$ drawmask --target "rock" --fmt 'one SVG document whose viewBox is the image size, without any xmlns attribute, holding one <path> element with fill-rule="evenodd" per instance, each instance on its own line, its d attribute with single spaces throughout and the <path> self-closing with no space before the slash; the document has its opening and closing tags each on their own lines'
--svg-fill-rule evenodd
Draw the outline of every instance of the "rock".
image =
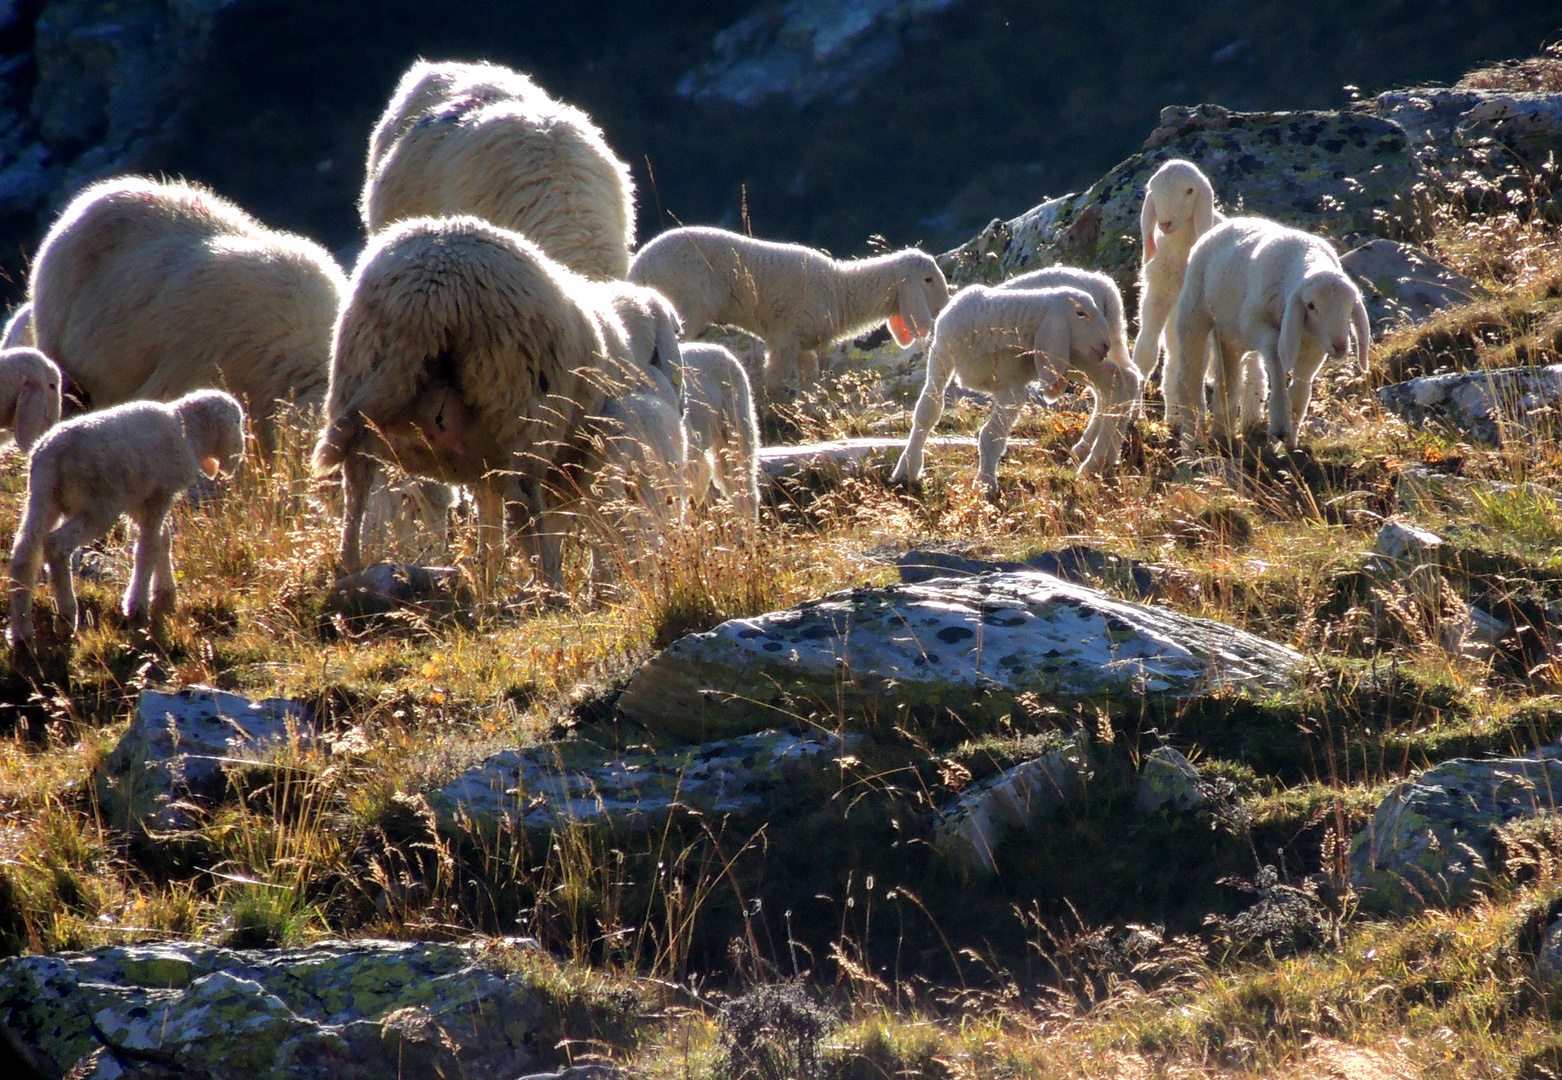
<svg viewBox="0 0 1562 1080">
<path fill-rule="evenodd" d="M 799 716 L 827 716 L 833 729 L 840 721 L 873 724 L 905 710 L 935 718 L 949 712 L 978 727 L 1009 714 L 1019 694 L 1060 702 L 1124 702 L 1191 697 L 1219 689 L 1268 693 L 1287 688 L 1304 659 L 1292 650 L 1222 624 L 1130 602 L 1038 572 L 1018 571 L 843 591 L 781 611 L 727 622 L 710 632 L 686 636 L 650 660 L 632 677 L 618 703 L 620 713 L 657 733 L 692 742 L 753 732 Z"/>
<path fill-rule="evenodd" d="M 558 1006 L 525 975 L 504 973 L 475 945 L 358 940 L 271 951 L 230 950 L 189 941 L 114 947 L 58 955 L 22 957 L 0 962 L 0 1020 L 11 1043 L 24 1050 L 43 1075 L 61 1076 L 97 1055 L 94 1076 L 112 1077 L 150 1061 L 182 1076 L 334 1080 L 344 1076 L 459 1076 L 507 1080 L 557 1061 Z"/>
<path fill-rule="evenodd" d="M 1439 621 L 1437 628 L 1438 644 L 1446 653 L 1483 663 L 1490 663 L 1495 659 L 1504 641 L 1510 638 L 1514 632 L 1513 625 L 1464 600 L 1455 600 L 1451 606 L 1455 609 Z"/>
<path fill-rule="evenodd" d="M 1194 810 L 1208 803 L 1208 796 L 1200 784 L 1200 774 L 1194 765 L 1180 752 L 1170 746 L 1161 746 L 1144 758 L 1135 798 L 1136 806 L 1145 814 L 1155 814 L 1165 808 L 1181 812 Z"/>
<path fill-rule="evenodd" d="M 553 831 L 573 823 L 599 823 L 643 829 L 661 825 L 674 805 L 686 805 L 708 813 L 746 815 L 772 806 L 796 791 L 797 785 L 836 762 L 857 738 L 812 730 L 801 735 L 771 730 L 733 739 L 668 750 L 618 754 L 582 739 L 561 740 L 522 750 L 507 750 L 494 755 L 441 790 L 429 800 L 446 823 L 468 821 L 485 827 L 503 823 Z"/>
<path fill-rule="evenodd" d="M 1422 321 L 1437 311 L 1467 303 L 1486 295 L 1486 291 L 1473 280 L 1437 262 L 1418 248 L 1393 240 L 1375 239 L 1346 253 L 1341 259 L 1343 266 L 1363 291 L 1375 340 L 1391 330 Z"/>
<path fill-rule="evenodd" d="M 1562 492 L 1548 486 L 1527 482 L 1518 484 L 1435 472 L 1421 465 L 1405 467 L 1396 481 L 1396 502 L 1407 509 L 1426 501 L 1467 505 L 1479 500 L 1488 499 L 1494 494 L 1505 495 L 1521 494 L 1534 499 L 1562 503 Z"/>
<path fill-rule="evenodd" d="M 901 579 L 904 583 L 917 583 L 941 576 L 971 576 L 998 571 L 1036 570 L 1074 583 L 1105 587 L 1146 600 L 1165 598 L 1163 583 L 1170 572 L 1168 568 L 1144 563 L 1084 545 L 1071 545 L 1057 550 L 1038 553 L 1021 562 L 975 559 L 947 552 L 913 549 L 895 558 Z"/>
<path fill-rule="evenodd" d="M 613 1080 L 623 1074 L 612 1066 L 596 1064 L 587 1064 L 570 1067 L 557 1072 L 532 1074 L 519 1080 Z"/>
<path fill-rule="evenodd" d="M 1533 432 L 1536 413 L 1549 418 L 1549 410 L 1562 400 L 1562 364 L 1542 367 L 1513 367 L 1424 376 L 1380 388 L 1376 393 L 1386 407 L 1416 426 L 1432 423 L 1447 425 L 1473 440 L 1494 445 L 1500 443 L 1505 432 L 1508 437 L 1525 437 Z"/>
<path fill-rule="evenodd" d="M 380 622 L 394 618 L 404 619 L 448 615 L 458 610 L 466 598 L 461 587 L 461 571 L 448 567 L 428 567 L 403 563 L 380 563 L 339 579 L 332 586 L 326 605 L 328 612 L 352 622 Z"/>
<path fill-rule="evenodd" d="M 906 446 L 905 438 L 846 438 L 845 439 L 799 445 L 762 447 L 756 452 L 762 479 L 772 483 L 780 479 L 794 479 L 807 475 L 815 475 L 827 480 L 836 479 L 848 473 L 892 464 Z M 977 438 L 966 436 L 935 436 L 927 440 L 928 449 L 967 447 L 975 450 Z M 1010 446 L 1034 445 L 1017 439 Z"/>
<path fill-rule="evenodd" d="M 1435 534 L 1403 520 L 1391 519 L 1381 526 L 1375 542 L 1375 554 L 1403 568 L 1428 564 L 1435 565 L 1440 564 L 1443 539 Z"/>
<path fill-rule="evenodd" d="M 1495 856 L 1495 830 L 1514 819 L 1551 812 L 1562 795 L 1562 759 L 1509 758 L 1489 760 L 1458 759 L 1447 761 L 1396 787 L 1386 795 L 1369 824 L 1352 841 L 1350 856 L 1352 885 L 1363 893 L 1364 903 L 1379 911 L 1405 913 L 1433 904 L 1458 904 L 1469 900 L 1488 879 Z"/>
<path fill-rule="evenodd" d="M 1562 982 L 1562 918 L 1555 918 L 1545 929 L 1536 956 L 1536 973 L 1542 983 L 1554 986 Z"/>
<path fill-rule="evenodd" d="M 1036 827 L 1045 813 L 1082 796 L 1093 773 L 1085 737 L 1078 736 L 1066 746 L 1010 768 L 998 775 L 973 785 L 941 813 L 934 829 L 934 849 L 966 873 L 991 874 L 996 872 L 995 852 L 1004 835 L 1012 830 Z"/>
<path fill-rule="evenodd" d="M 173 693 L 142 691 L 132 723 L 93 777 L 101 806 L 114 826 L 129 831 L 188 828 L 195 824 L 196 803 L 218 800 L 226 789 L 228 766 L 240 762 L 260 763 L 289 746 L 311 746 L 316 736 L 313 721 L 301 704 L 281 699 L 252 700 L 205 687 L 193 687 Z"/>
</svg>

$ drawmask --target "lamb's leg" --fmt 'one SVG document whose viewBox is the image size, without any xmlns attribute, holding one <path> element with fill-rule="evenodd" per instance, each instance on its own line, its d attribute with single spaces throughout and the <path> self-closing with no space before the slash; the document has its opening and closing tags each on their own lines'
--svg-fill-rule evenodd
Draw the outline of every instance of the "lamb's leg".
<svg viewBox="0 0 1562 1080">
<path fill-rule="evenodd" d="M 1267 428 L 1266 413 L 1267 407 L 1268 383 L 1261 358 L 1255 353 L 1249 353 L 1244 356 L 1241 367 L 1242 381 L 1240 412 L 1245 441 L 1256 446 L 1264 440 Z"/>
<path fill-rule="evenodd" d="M 1255 342 L 1255 350 L 1261 358 L 1264 372 L 1268 385 L 1268 434 L 1271 439 L 1282 440 L 1289 445 L 1291 441 L 1290 424 L 1290 396 L 1288 388 L 1288 373 L 1283 365 L 1279 350 L 1279 332 L 1268 331 Z"/>
<path fill-rule="evenodd" d="M 177 600 L 176 582 L 172 558 L 173 529 L 167 518 L 167 511 L 165 507 L 163 520 L 157 531 L 156 557 L 153 567 L 149 615 L 154 632 L 160 629 L 165 619 L 175 613 Z"/>
<path fill-rule="evenodd" d="M 480 584 L 485 596 L 490 596 L 497 583 L 504 557 L 504 480 L 499 477 L 486 477 L 474 486 L 473 492 L 477 507 L 477 556 Z"/>
<path fill-rule="evenodd" d="M 767 390 L 778 391 L 785 388 L 788 374 L 794 374 L 801 380 L 801 359 L 803 351 L 797 342 L 789 340 L 773 342 L 767 341 L 764 368 L 764 379 Z M 817 356 L 813 361 L 817 367 Z"/>
<path fill-rule="evenodd" d="M 83 545 L 107 533 L 119 516 L 119 508 L 95 507 L 70 517 L 51 533 L 45 544 L 45 557 L 49 567 L 56 610 L 66 636 L 72 636 L 77 628 L 77 606 L 70 563 L 71 555 Z"/>
<path fill-rule="evenodd" d="M 1159 361 L 1161 338 L 1164 329 L 1169 339 L 1174 330 L 1166 325 L 1178 295 L 1175 291 L 1162 289 L 1153 284 L 1146 284 L 1140 308 L 1140 328 L 1133 347 L 1133 362 L 1147 379 Z"/>
<path fill-rule="evenodd" d="M 1163 380 L 1166 422 L 1178 436 L 1181 452 L 1188 453 L 1200 442 L 1200 429 L 1204 413 L 1203 385 L 1207 359 L 1208 340 L 1213 330 L 1213 322 L 1197 304 L 1180 309 L 1172 327 Z"/>
<path fill-rule="evenodd" d="M 12 647 L 33 640 L 32 597 L 44 558 L 44 549 L 52 515 L 29 506 L 19 527 L 10 563 L 10 592 L 7 636 Z"/>
<path fill-rule="evenodd" d="M 343 508 L 341 559 L 344 570 L 352 574 L 362 569 L 361 535 L 366 504 L 373 482 L 377 466 L 373 459 L 367 455 L 350 451 L 342 464 Z"/>
<path fill-rule="evenodd" d="M 172 569 L 170 564 L 166 583 L 159 563 L 172 557 L 164 552 L 171 550 L 171 538 L 165 525 L 172 499 L 157 499 L 144 506 L 137 516 L 138 529 L 131 580 L 123 602 L 123 612 L 132 625 L 157 624 L 173 608 L 174 592 Z M 149 586 L 154 595 L 152 602 L 148 602 Z"/>
<path fill-rule="evenodd" d="M 1088 372 L 1095 399 L 1094 410 L 1084 438 L 1079 445 L 1085 448 L 1083 456 L 1075 452 L 1076 459 L 1081 459 L 1078 474 L 1082 477 L 1094 477 L 1121 460 L 1122 426 L 1134 413 L 1136 402 L 1136 386 L 1131 374 L 1103 361 L 1095 371 Z"/>
<path fill-rule="evenodd" d="M 1243 392 L 1243 358 L 1246 352 L 1240 345 L 1217 333 L 1212 336 L 1212 356 L 1215 375 L 1214 399 L 1211 420 L 1212 437 L 1223 442 L 1228 442 L 1234 437 L 1238 421 L 1237 406 Z"/>
<path fill-rule="evenodd" d="M 998 392 L 994 397 L 990 416 L 981 429 L 978 438 L 979 461 L 976 484 L 991 499 L 997 498 L 999 491 L 996 475 L 997 465 L 1006 449 L 1008 437 L 1024 400 L 1024 388 L 1010 388 Z"/>
<path fill-rule="evenodd" d="M 890 477 L 890 483 L 915 482 L 920 479 L 923 466 L 923 449 L 928 436 L 937 423 L 943 411 L 945 392 L 955 373 L 953 364 L 949 359 L 944 348 L 935 343 L 933 347 L 929 348 L 924 386 L 913 412 L 912 425 L 907 444 Z"/>
<path fill-rule="evenodd" d="M 1290 437 L 1286 445 L 1289 450 L 1294 451 L 1298 448 L 1300 427 L 1310 403 L 1314 381 L 1325 360 L 1323 348 L 1304 345 L 1299 352 L 1296 366 L 1291 375 L 1290 400 L 1291 418 Z"/>
</svg>

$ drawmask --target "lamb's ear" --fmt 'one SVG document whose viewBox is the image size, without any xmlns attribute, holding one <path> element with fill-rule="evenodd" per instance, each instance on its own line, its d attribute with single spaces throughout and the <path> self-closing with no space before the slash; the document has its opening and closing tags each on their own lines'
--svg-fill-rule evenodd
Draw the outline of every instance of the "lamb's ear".
<svg viewBox="0 0 1562 1080">
<path fill-rule="evenodd" d="M 1357 341 L 1357 354 L 1360 367 L 1363 372 L 1368 371 L 1368 359 L 1371 336 L 1370 320 L 1363 299 L 1358 291 L 1355 298 L 1352 316 L 1352 322 Z"/>
<path fill-rule="evenodd" d="M 1197 201 L 1194 210 L 1194 218 L 1195 236 L 1202 236 L 1212 228 L 1214 223 L 1214 200 L 1213 189 L 1206 185 L 1199 193 L 1200 197 Z"/>
<path fill-rule="evenodd" d="M 1069 368 L 1072 345 L 1072 305 L 1062 305 L 1047 314 L 1037 329 L 1033 341 L 1033 359 L 1037 376 L 1043 387 L 1044 396 L 1049 403 L 1054 401 L 1061 395 L 1066 374 Z"/>
<path fill-rule="evenodd" d="M 1305 302 L 1301 289 L 1292 292 L 1286 304 L 1282 318 L 1277 347 L 1277 359 L 1282 373 L 1288 373 L 1295 370 L 1305 319 Z"/>
<path fill-rule="evenodd" d="M 1153 258 L 1156 249 L 1155 240 L 1155 230 L 1158 215 L 1153 196 L 1147 185 L 1141 212 L 1141 233 L 1143 244 L 1143 262 L 1148 262 Z"/>
<path fill-rule="evenodd" d="M 51 393 L 47 386 L 31 378 L 24 379 L 15 405 L 14 435 L 17 446 L 24 451 L 29 450 L 58 417 L 58 409 L 51 410 Z"/>
<path fill-rule="evenodd" d="M 923 337 L 932 332 L 933 318 L 925 293 L 919 278 L 904 279 L 900 284 L 898 294 L 898 310 L 900 318 L 916 337 Z"/>
</svg>

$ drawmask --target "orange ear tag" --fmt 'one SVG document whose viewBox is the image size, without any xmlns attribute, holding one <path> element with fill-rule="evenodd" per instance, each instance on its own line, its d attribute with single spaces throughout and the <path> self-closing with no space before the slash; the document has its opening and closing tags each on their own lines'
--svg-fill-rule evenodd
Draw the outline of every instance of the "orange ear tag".
<svg viewBox="0 0 1562 1080">
<path fill-rule="evenodd" d="M 887 321 L 887 325 L 893 338 L 898 346 L 903 348 L 909 346 L 916 337 L 900 314 L 891 315 Z"/>
</svg>

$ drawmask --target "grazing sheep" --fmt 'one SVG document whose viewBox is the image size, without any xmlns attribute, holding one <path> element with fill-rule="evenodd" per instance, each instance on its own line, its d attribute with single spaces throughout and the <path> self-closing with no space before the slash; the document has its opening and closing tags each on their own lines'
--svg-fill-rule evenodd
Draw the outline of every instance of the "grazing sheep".
<svg viewBox="0 0 1562 1080">
<path fill-rule="evenodd" d="M 677 406 L 661 390 L 638 390 L 610 395 L 589 422 L 587 437 L 595 453 L 589 468 L 590 497 L 624 543 L 627 564 L 637 563 L 653 550 L 670 529 L 684 520 L 688 499 L 688 447 L 686 434 Z"/>
<path fill-rule="evenodd" d="M 1163 330 L 1170 346 L 1166 323 L 1175 306 L 1181 289 L 1190 251 L 1196 240 L 1226 218 L 1216 210 L 1212 184 L 1192 161 L 1173 159 L 1164 163 L 1148 181 L 1141 211 L 1141 229 L 1144 259 L 1140 277 L 1139 330 L 1134 347 L 1134 362 L 1147 379 L 1159 361 Z"/>
<path fill-rule="evenodd" d="M 56 608 L 67 635 L 75 633 L 77 610 L 71 574 L 71 554 L 85 543 L 105 535 L 122 514 L 130 516 L 138 530 L 131 581 L 124 599 L 124 613 L 134 624 L 151 620 L 155 627 L 175 608 L 175 582 L 167 517 L 174 500 L 199 479 L 232 472 L 244 452 L 244 414 L 240 403 L 226 392 L 199 390 L 167 404 L 143 400 L 76 417 L 54 427 L 36 444 L 30 457 L 26 505 L 12 551 L 8 639 L 13 647 L 33 640 L 32 595 L 42 562 L 48 561 Z"/>
<path fill-rule="evenodd" d="M 583 111 L 553 99 L 523 75 L 498 65 L 417 62 L 406 72 L 373 133 L 360 212 L 371 235 L 403 219 L 469 214 L 525 235 L 552 258 L 579 273 L 597 280 L 621 279 L 626 276 L 634 228 L 633 183 L 626 165 L 615 156 L 599 130 Z"/>
<path fill-rule="evenodd" d="M 24 303 L 11 314 L 0 337 L 0 349 L 7 349 L 25 347 L 37 347 L 32 318 L 32 304 Z"/>
<path fill-rule="evenodd" d="M 1055 266 L 1020 275 L 1001 283 L 997 288 L 1002 290 L 1070 287 L 1080 289 L 1091 296 L 1106 319 L 1111 332 L 1111 349 L 1106 360 L 1126 370 L 1132 365 L 1127 343 L 1127 332 L 1122 296 L 1115 282 L 1108 275 L 1073 267 Z M 1100 440 L 1102 427 L 1109 422 L 1121 423 L 1123 417 L 1113 417 L 1110 411 L 1100 407 L 1099 401 L 1081 437 L 1070 450 L 1075 461 L 1084 461 Z M 1103 464 L 1108 467 L 1117 465 L 1121 457 L 1121 440 L 1113 435 L 1108 444 Z M 1141 379 L 1131 409 L 1130 418 L 1140 412 L 1143 385 Z"/>
<path fill-rule="evenodd" d="M 1175 314 L 1164 382 L 1167 421 L 1180 435 L 1185 451 L 1197 443 L 1204 412 L 1203 387 L 1207 341 L 1213 332 L 1215 344 L 1215 434 L 1226 437 L 1234 430 L 1233 393 L 1241 384 L 1244 353 L 1258 352 L 1268 388 L 1268 434 L 1293 449 L 1311 394 L 1313 380 L 1325 359 L 1345 356 L 1354 331 L 1358 359 L 1365 369 L 1371 329 L 1363 299 L 1327 240 L 1261 218 L 1233 218 L 1207 232 L 1193 247 Z M 1246 415 L 1243 422 L 1253 426 L 1258 417 Z"/>
<path fill-rule="evenodd" d="M 739 360 L 727 348 L 712 344 L 690 344 L 682 346 L 682 375 L 683 417 L 688 436 L 691 471 L 691 493 L 696 500 L 704 500 L 712 485 L 730 501 L 736 513 L 745 521 L 757 522 L 759 509 L 758 463 L 759 427 L 747 373 Z"/>
<path fill-rule="evenodd" d="M 1029 383 L 1039 378 L 1049 401 L 1057 398 L 1070 368 L 1082 372 L 1096 393 L 1096 413 L 1106 412 L 1110 419 L 1097 427 L 1098 439 L 1079 467 L 1081 476 L 1099 473 L 1138 392 L 1141 380 L 1136 370 L 1110 361 L 1111 328 L 1091 295 L 1081 290 L 1067 287 L 1030 290 L 1001 290 L 974 285 L 959 292 L 935 323 L 925 383 L 916 406 L 907 445 L 892 474 L 892 484 L 920 479 L 924 442 L 942 413 L 945 392 L 952 377 L 958 376 L 962 386 L 993 395 L 992 414 L 980 432 L 977 482 L 991 497 L 997 493 L 996 469 Z"/>
<path fill-rule="evenodd" d="M 30 450 L 39 437 L 60 420 L 62 377 L 56 365 L 37 349 L 22 347 L 0 349 L 0 428 L 12 430 L 16 446 L 25 451 Z"/>
<path fill-rule="evenodd" d="M 668 230 L 643 246 L 629 269 L 629 280 L 656 288 L 672 301 L 683 319 L 685 336 L 693 338 L 711 324 L 732 324 L 761 338 L 766 344 L 765 378 L 768 386 L 777 387 L 793 371 L 804 388 L 818 378 L 818 350 L 884 322 L 901 347 L 931 332 L 933 320 L 948 301 L 948 284 L 933 258 L 915 248 L 859 260 L 838 260 L 801 245 L 769 242 L 714 228 L 693 227 Z"/>
<path fill-rule="evenodd" d="M 279 401 L 318 402 L 325 390 L 332 327 L 345 286 L 345 277 L 328 252 L 304 238 L 269 230 L 231 203 L 197 186 L 124 177 L 92 185 L 76 197 L 57 218 L 39 249 L 30 276 L 29 293 L 38 348 L 58 364 L 74 389 L 96 409 L 138 399 L 170 400 L 202 387 L 221 387 L 235 394 L 246 406 L 264 445 L 272 445 Z"/>
</svg>

